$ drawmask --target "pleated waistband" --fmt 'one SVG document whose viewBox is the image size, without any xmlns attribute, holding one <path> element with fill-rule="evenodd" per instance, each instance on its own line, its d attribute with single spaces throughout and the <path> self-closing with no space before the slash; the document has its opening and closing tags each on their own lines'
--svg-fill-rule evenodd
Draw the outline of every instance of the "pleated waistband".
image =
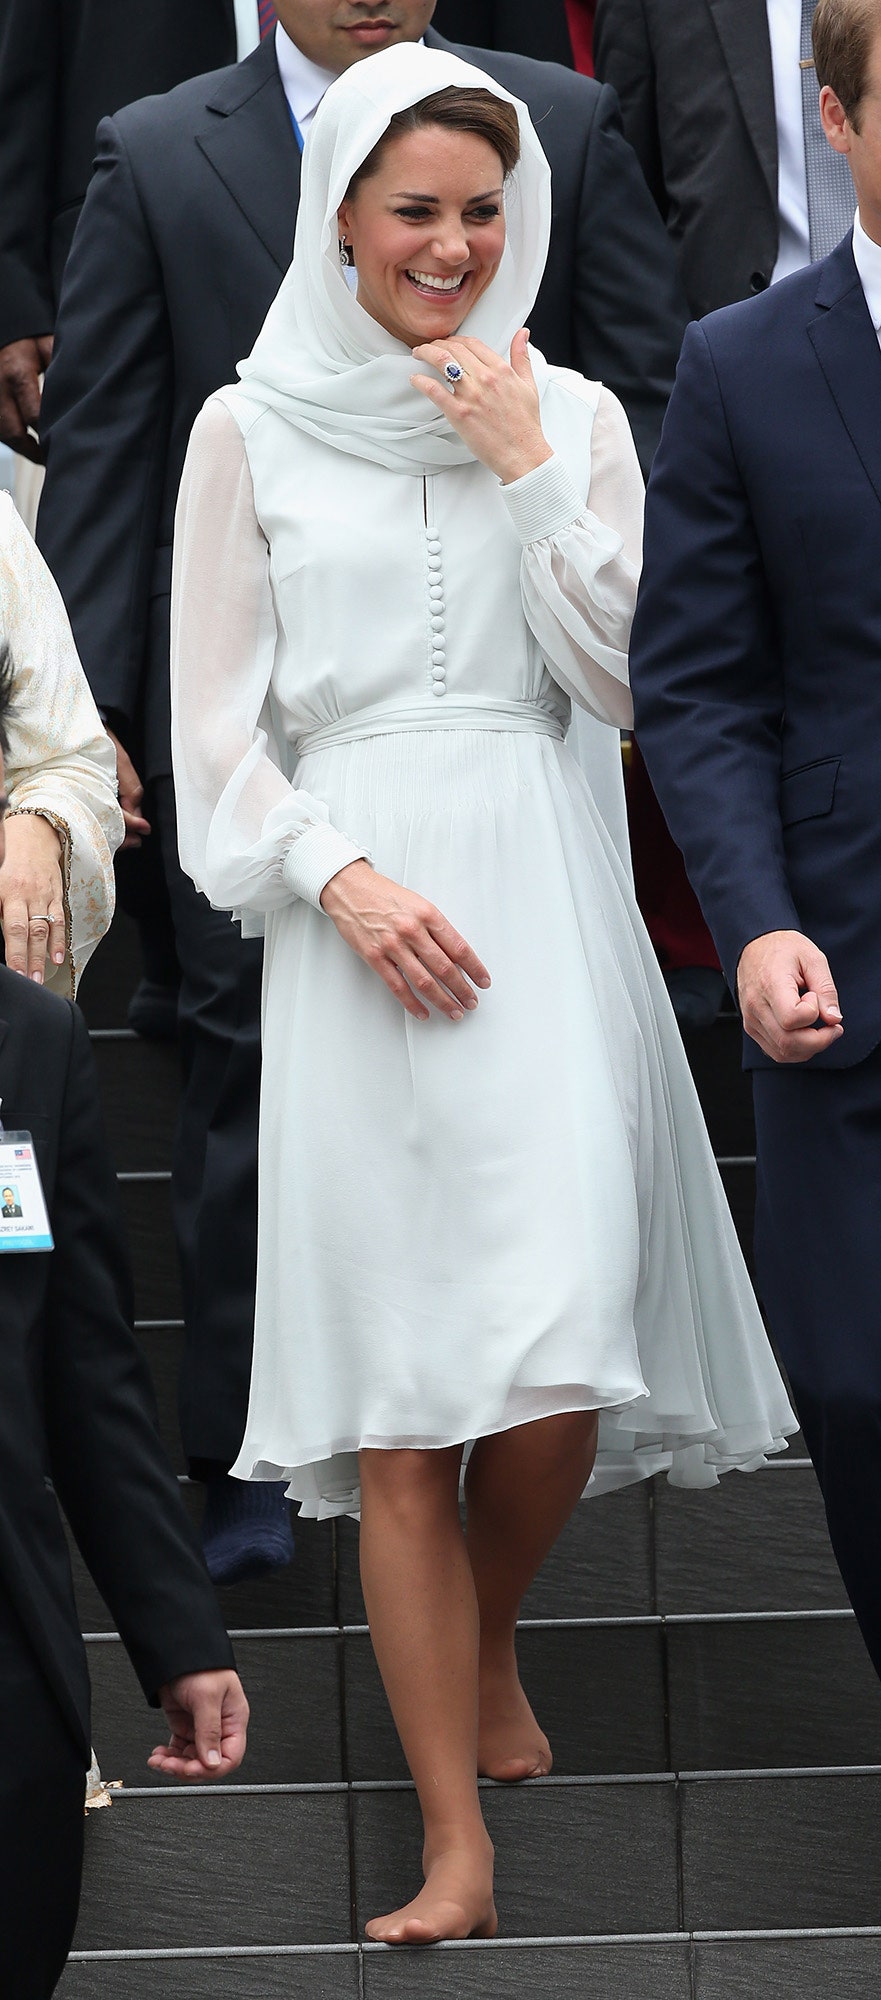
<svg viewBox="0 0 881 2000">
<path fill-rule="evenodd" d="M 304 732 L 297 740 L 296 747 L 299 758 L 327 748 L 356 742 L 370 737 L 426 730 L 489 730 L 547 735 L 562 740 L 565 733 L 564 725 L 556 715 L 537 704 L 522 702 L 492 702 L 462 697 L 453 702 L 444 697 L 443 701 L 406 705 L 390 702 L 377 703 L 332 722 Z"/>
</svg>

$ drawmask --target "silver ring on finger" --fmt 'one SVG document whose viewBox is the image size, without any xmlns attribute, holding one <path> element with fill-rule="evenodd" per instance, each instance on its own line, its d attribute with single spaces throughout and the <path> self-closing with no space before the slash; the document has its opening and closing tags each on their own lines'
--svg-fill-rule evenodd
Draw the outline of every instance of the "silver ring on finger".
<svg viewBox="0 0 881 2000">
<path fill-rule="evenodd" d="M 29 916 L 28 923 L 29 928 L 35 925 L 44 923 L 51 926 L 52 923 L 60 920 L 52 918 L 48 913 L 38 915 L 33 915 Z"/>
<path fill-rule="evenodd" d="M 465 376 L 465 371 L 458 362 L 451 358 L 445 364 L 443 373 L 451 394 L 455 394 L 456 388 Z"/>
</svg>

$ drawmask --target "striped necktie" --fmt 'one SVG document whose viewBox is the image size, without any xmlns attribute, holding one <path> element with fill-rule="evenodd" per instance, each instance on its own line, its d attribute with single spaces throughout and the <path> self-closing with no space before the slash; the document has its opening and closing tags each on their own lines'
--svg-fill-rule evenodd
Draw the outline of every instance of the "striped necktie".
<svg viewBox="0 0 881 2000">
<path fill-rule="evenodd" d="M 264 39 L 276 25 L 277 19 L 276 10 L 272 0 L 257 0 L 258 23 L 260 39 Z"/>
<path fill-rule="evenodd" d="M 801 64 L 805 153 L 811 262 L 829 254 L 852 226 L 856 207 L 856 196 L 847 159 L 833 151 L 825 137 L 820 117 L 818 85 L 812 55 L 811 28 L 817 0 L 802 0 Z"/>
</svg>

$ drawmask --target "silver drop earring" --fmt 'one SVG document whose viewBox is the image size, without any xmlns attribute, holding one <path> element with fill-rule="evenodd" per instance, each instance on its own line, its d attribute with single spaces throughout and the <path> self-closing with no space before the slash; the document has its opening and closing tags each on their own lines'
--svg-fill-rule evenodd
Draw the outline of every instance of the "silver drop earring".
<svg viewBox="0 0 881 2000">
<path fill-rule="evenodd" d="M 341 266 L 345 269 L 349 267 L 351 262 L 346 245 L 346 239 L 344 235 L 340 240 L 339 249 L 339 261 Z"/>
</svg>

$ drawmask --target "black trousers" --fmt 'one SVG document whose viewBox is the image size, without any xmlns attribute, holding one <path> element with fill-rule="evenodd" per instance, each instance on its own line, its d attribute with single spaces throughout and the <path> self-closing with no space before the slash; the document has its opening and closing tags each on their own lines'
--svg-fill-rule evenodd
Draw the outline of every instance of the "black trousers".
<svg viewBox="0 0 881 2000">
<path fill-rule="evenodd" d="M 86 1768 L 82 1752 L 45 1678 L 15 1611 L 0 1586 L 0 1697 L 5 1723 L 0 1769 L 0 1992 L 5 2000 L 49 2000 L 63 1971 L 76 1925 L 82 1870 Z"/>
<path fill-rule="evenodd" d="M 181 1110 L 173 1160 L 172 1209 L 181 1267 L 186 1332 L 180 1391 L 181 1434 L 191 1471 L 198 1476 L 206 1461 L 230 1465 L 238 1453 L 245 1426 L 251 1365 L 256 1274 L 257 1150 L 260 1067 L 260 1009 L 262 942 L 244 939 L 226 912 L 216 912 L 183 872 L 179 863 L 173 781 L 165 777 L 152 781 L 150 811 L 162 851 L 181 975 L 179 1011 L 183 1074 Z"/>
<path fill-rule="evenodd" d="M 756 1260 L 759 1289 L 790 1383 L 800 1421 L 822 1490 L 833 1549 L 875 1669 L 881 1675 L 881 1199 L 881 1049 L 852 1069 L 816 1072 L 784 1068 L 753 1074 L 758 1154 Z"/>
</svg>

